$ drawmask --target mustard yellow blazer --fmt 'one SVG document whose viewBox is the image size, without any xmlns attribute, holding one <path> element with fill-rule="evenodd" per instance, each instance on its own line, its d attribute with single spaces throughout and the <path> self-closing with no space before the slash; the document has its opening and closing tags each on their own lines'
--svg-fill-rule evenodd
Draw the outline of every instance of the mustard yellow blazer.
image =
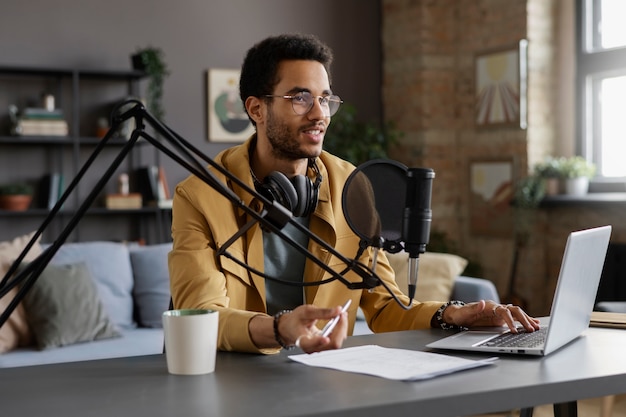
<svg viewBox="0 0 626 417">
<path fill-rule="evenodd" d="M 248 323 L 255 315 L 266 314 L 265 279 L 255 275 L 225 256 L 217 257 L 215 252 L 251 218 L 240 207 L 236 207 L 225 197 L 192 174 L 176 186 L 173 202 L 173 221 L 172 226 L 173 248 L 169 255 L 170 286 L 175 308 L 198 308 L 219 310 L 218 350 L 266 353 L 277 352 L 272 349 L 260 349 L 254 345 L 248 331 Z M 328 284 L 305 288 L 305 302 L 322 307 L 332 307 L 344 304 L 347 299 L 353 299 L 349 311 L 349 334 L 353 331 L 357 309 L 360 306 L 372 331 L 381 332 L 430 327 L 431 318 L 443 301 L 417 303 L 408 311 L 401 308 L 381 285 L 372 290 L 349 290 L 343 283 L 336 280 Z M 345 180 L 356 167 L 324 151 L 318 159 L 318 165 L 323 179 L 319 192 L 319 203 L 310 220 L 310 230 L 347 258 L 352 259 L 357 255 L 359 239 L 349 227 L 342 212 L 341 197 Z M 264 260 L 262 231 L 257 223 L 228 248 L 228 252 L 255 269 L 263 271 Z M 254 187 L 250 171 L 249 148 L 254 136 L 245 143 L 221 152 L 215 160 L 250 187 Z M 379 254 L 376 272 L 406 305 L 409 301 L 396 286 L 393 273 L 384 254 Z M 342 271 L 346 265 L 316 243 L 310 240 L 308 249 L 336 271 Z M 260 202 L 212 168 L 213 173 L 237 195 L 243 203 L 259 211 Z M 304 282 L 312 282 L 328 278 L 330 274 L 307 259 L 305 267 Z M 371 250 L 366 250 L 360 260 L 371 267 Z M 362 281 L 355 273 L 346 273 L 345 278 L 351 281 Z"/>
</svg>

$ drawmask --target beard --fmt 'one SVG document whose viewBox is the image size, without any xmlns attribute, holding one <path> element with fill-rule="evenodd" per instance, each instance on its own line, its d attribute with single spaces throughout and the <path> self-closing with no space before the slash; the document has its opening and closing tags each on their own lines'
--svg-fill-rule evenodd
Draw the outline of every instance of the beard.
<svg viewBox="0 0 626 417">
<path fill-rule="evenodd" d="M 298 136 L 298 131 L 292 131 L 288 125 L 282 122 L 274 116 L 273 112 L 269 112 L 267 120 L 267 124 L 266 133 L 269 141 L 272 147 L 272 153 L 277 159 L 288 160 L 292 160 L 310 158 L 314 158 L 319 156 L 319 152 L 311 152 L 301 149 L 300 145 L 294 138 Z"/>
</svg>

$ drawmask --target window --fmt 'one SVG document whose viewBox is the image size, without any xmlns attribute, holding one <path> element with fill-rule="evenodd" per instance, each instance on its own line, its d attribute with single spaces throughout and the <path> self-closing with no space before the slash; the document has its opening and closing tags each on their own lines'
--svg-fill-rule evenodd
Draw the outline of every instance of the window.
<svg viewBox="0 0 626 417">
<path fill-rule="evenodd" d="M 623 18 L 626 14 L 626 0 L 578 0 L 578 20 L 581 30 L 578 30 L 577 76 L 579 104 L 578 116 L 579 144 L 579 151 L 587 159 L 594 162 L 598 168 L 597 175 L 602 179 L 626 179 L 626 26 Z"/>
</svg>

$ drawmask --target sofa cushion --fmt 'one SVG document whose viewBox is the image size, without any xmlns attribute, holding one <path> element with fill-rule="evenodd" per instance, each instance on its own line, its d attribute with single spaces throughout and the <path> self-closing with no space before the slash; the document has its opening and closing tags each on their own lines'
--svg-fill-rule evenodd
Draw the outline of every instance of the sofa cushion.
<svg viewBox="0 0 626 417">
<path fill-rule="evenodd" d="M 101 303 L 93 280 L 85 263 L 67 265 L 47 265 L 26 295 L 23 300 L 28 322 L 33 332 L 39 349 L 43 349 L 120 336 L 118 332 L 108 318 Z"/>
<path fill-rule="evenodd" d="M 0 355 L 0 374 L 2 368 L 8 368 L 46 364 L 72 362 L 123 357 L 163 354 L 164 339 L 162 329 L 145 328 L 121 329 L 122 336 L 118 338 L 103 339 L 87 343 L 82 343 L 65 346 L 63 348 L 41 351 L 31 348 L 18 348 L 5 355 Z M 7 414 L 3 408 L 3 416 Z M 20 415 L 26 417 L 26 412 Z"/>
<path fill-rule="evenodd" d="M 0 353 L 6 352 L 20 346 L 27 346 L 33 343 L 32 334 L 27 323 L 23 304 L 19 303 L 17 307 L 8 319 L 0 328 Z M 33 231 L 32 233 L 17 237 L 10 241 L 0 242 L 0 280 L 2 280 L 12 264 L 35 234 Z M 0 313 L 5 311 L 9 304 L 14 298 L 18 292 L 17 287 L 9 291 L 5 296 L 0 299 Z M 26 261 L 31 261 L 41 254 L 41 247 L 38 239 L 24 259 Z"/>
<path fill-rule="evenodd" d="M 136 316 L 140 326 L 145 327 L 162 328 L 162 314 L 169 308 L 170 294 L 168 263 L 168 254 L 172 247 L 171 243 L 146 246 L 136 246 L 130 248 L 130 257 L 135 283 L 133 291 L 137 315 Z"/>
<path fill-rule="evenodd" d="M 81 262 L 86 264 L 91 275 L 95 282 L 102 303 L 106 312 L 116 326 L 127 328 L 137 327 L 133 317 L 133 302 L 132 298 L 133 278 L 128 247 L 122 243 L 102 241 L 67 243 L 63 244 L 53 258 L 51 264 L 61 265 L 66 264 L 75 264 Z"/>
<path fill-rule="evenodd" d="M 456 277 L 462 273 L 469 261 L 457 255 L 442 253 L 427 252 L 419 256 L 418 276 L 416 290 L 415 299 L 421 301 L 448 301 L 450 298 Z M 391 266 L 394 270 L 396 275 L 396 281 L 400 289 L 406 294 L 408 291 L 408 255 L 405 251 L 394 254 L 386 254 Z"/>
</svg>

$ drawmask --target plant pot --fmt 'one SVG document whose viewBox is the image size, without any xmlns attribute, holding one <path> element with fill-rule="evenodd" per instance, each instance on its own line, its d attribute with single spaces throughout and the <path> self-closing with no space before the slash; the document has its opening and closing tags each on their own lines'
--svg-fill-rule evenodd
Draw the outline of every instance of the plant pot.
<svg viewBox="0 0 626 417">
<path fill-rule="evenodd" d="M 545 179 L 545 190 L 546 195 L 551 196 L 557 195 L 560 194 L 561 183 L 559 179 L 560 178 L 554 178 L 550 177 Z"/>
<path fill-rule="evenodd" d="M 575 196 L 583 196 L 587 194 L 588 190 L 589 182 L 589 178 L 585 177 L 579 177 L 577 178 L 569 178 L 565 180 L 565 194 Z"/>
<path fill-rule="evenodd" d="M 0 195 L 0 209 L 11 211 L 24 211 L 28 209 L 31 203 L 33 197 L 30 195 Z"/>
<path fill-rule="evenodd" d="M 146 67 L 143 61 L 142 54 L 139 53 L 131 55 L 131 57 L 132 69 L 140 71 L 145 72 L 146 68 Z"/>
</svg>

